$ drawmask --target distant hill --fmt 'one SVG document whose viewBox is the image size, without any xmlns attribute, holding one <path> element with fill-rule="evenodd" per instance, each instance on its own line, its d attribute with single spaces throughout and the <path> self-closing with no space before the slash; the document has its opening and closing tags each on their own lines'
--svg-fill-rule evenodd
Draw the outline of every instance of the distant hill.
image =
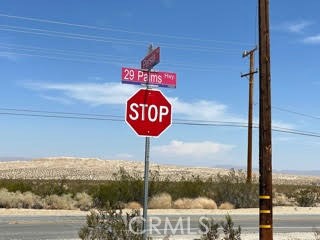
<svg viewBox="0 0 320 240">
<path fill-rule="evenodd" d="M 131 175 L 134 175 L 142 177 L 144 169 L 144 161 L 107 160 L 92 158 L 58 157 L 52 157 L 50 158 L 46 158 L 30 160 L 24 160 L 0 162 L 0 178 L 5 179 L 71 179 L 94 180 L 114 180 L 121 168 L 122 168 Z M 217 174 L 228 174 L 230 167 L 226 168 L 192 167 L 187 167 L 168 165 L 150 164 L 150 170 L 154 173 L 159 174 L 159 178 L 162 179 L 168 178 L 173 181 L 178 181 L 182 179 L 192 179 L 196 176 L 198 176 L 202 179 L 206 179 L 217 176 Z M 285 174 L 282 172 L 274 172 L 273 177 L 274 183 L 283 184 L 315 184 L 320 185 L 320 177 L 297 174 Z M 258 172 L 254 170 L 254 177 L 257 179 Z"/>
<path fill-rule="evenodd" d="M 320 176 L 320 170 L 285 170 L 281 170 L 273 169 L 273 173 L 286 174 L 304 176 Z M 241 170 L 246 170 L 246 166 L 225 165 L 216 165 L 213 167 L 218 168 L 230 169 Z M 260 170 L 257 168 L 253 168 L 253 171 L 257 172 Z"/>
<path fill-rule="evenodd" d="M 0 162 L 4 162 L 17 161 L 24 161 L 31 160 L 31 158 L 17 157 L 0 157 Z"/>
</svg>

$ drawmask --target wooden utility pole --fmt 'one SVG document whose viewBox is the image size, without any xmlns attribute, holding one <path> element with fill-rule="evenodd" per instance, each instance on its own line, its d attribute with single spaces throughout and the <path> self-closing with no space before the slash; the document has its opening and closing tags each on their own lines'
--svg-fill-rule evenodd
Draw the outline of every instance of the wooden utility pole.
<svg viewBox="0 0 320 240">
<path fill-rule="evenodd" d="M 249 99 L 248 118 L 248 131 L 247 160 L 247 183 L 251 183 L 252 181 L 252 128 L 253 108 L 253 92 L 254 78 L 254 74 L 258 72 L 254 70 L 254 53 L 257 49 L 257 47 L 249 51 L 245 51 L 242 56 L 245 57 L 250 56 L 250 66 L 249 73 L 245 74 L 242 74 L 241 77 L 244 77 L 249 76 Z"/>
<path fill-rule="evenodd" d="M 273 240 L 273 222 L 272 199 L 272 153 L 271 130 L 271 88 L 270 84 L 271 80 L 270 73 L 270 48 L 269 15 L 269 0 L 259 0 L 259 74 L 260 92 L 259 115 L 259 170 L 260 176 L 259 181 L 260 185 L 259 190 L 259 232 L 260 240 Z"/>
</svg>

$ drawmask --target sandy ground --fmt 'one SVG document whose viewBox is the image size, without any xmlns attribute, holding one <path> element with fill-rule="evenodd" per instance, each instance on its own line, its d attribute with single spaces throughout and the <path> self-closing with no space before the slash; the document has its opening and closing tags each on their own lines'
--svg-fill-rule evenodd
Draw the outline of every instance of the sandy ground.
<svg viewBox="0 0 320 240">
<path fill-rule="evenodd" d="M 148 213 L 152 215 L 175 215 L 186 214 L 190 215 L 195 214 L 199 215 L 204 214 L 209 215 L 207 214 L 223 215 L 230 214 L 243 215 L 250 214 L 250 215 L 259 213 L 259 208 L 245 208 L 243 209 L 222 210 L 216 209 L 149 209 Z M 8 209 L 0 208 L 0 215 L 30 215 L 34 216 L 37 215 L 60 216 L 86 216 L 89 212 L 85 211 L 75 210 L 57 210 L 35 209 Z M 290 214 L 308 214 L 310 215 L 315 214 L 320 214 L 320 207 L 273 207 L 273 215 Z M 131 211 L 127 209 L 126 211 Z"/>
</svg>

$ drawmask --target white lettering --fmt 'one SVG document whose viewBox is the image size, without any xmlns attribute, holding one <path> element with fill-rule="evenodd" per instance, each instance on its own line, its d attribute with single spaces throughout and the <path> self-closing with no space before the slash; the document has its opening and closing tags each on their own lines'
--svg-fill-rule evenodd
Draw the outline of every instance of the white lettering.
<svg viewBox="0 0 320 240">
<path fill-rule="evenodd" d="M 180 230 L 181 234 L 184 234 L 183 223 L 182 219 L 180 216 L 179 218 L 176 225 L 175 224 L 175 228 L 174 229 L 169 219 L 168 218 L 167 216 L 165 219 L 164 232 L 164 234 L 167 235 L 167 231 L 169 227 L 170 232 L 172 235 L 176 235 L 176 233 L 178 230 L 180 226 Z"/>
<path fill-rule="evenodd" d="M 164 74 L 165 78 L 172 79 L 174 79 L 174 75 L 172 74 L 166 73 Z"/>
<path fill-rule="evenodd" d="M 137 120 L 139 118 L 139 114 L 137 110 L 134 108 L 138 108 L 139 107 L 138 104 L 134 103 L 130 105 L 130 110 L 136 115 L 129 114 L 129 118 L 132 120 Z"/>
<path fill-rule="evenodd" d="M 158 110 L 156 105 L 150 105 L 148 111 L 148 117 L 149 121 L 154 122 L 157 120 L 158 116 Z M 152 116 L 152 111 L 154 112 L 153 117 Z"/>
<path fill-rule="evenodd" d="M 142 107 L 142 109 L 141 114 L 142 112 L 141 120 L 144 121 L 145 119 L 145 108 L 148 107 L 148 104 L 140 104 L 138 105 Z"/>
<path fill-rule="evenodd" d="M 169 108 L 165 106 L 160 106 L 160 108 L 159 113 L 160 111 L 159 116 L 159 122 L 162 122 L 163 116 L 164 116 L 168 115 L 169 111 Z"/>
<path fill-rule="evenodd" d="M 209 223 L 209 219 L 206 217 L 201 216 L 199 220 L 199 224 L 201 225 L 200 228 L 200 232 L 201 234 L 205 234 L 209 232 L 209 226 L 205 223 Z"/>
<path fill-rule="evenodd" d="M 153 229 L 154 229 L 156 233 L 160 235 L 161 233 L 158 228 L 161 224 L 161 219 L 158 217 L 150 217 L 150 233 L 154 234 L 153 233 Z M 157 222 L 155 223 L 153 223 L 154 218 Z"/>
<path fill-rule="evenodd" d="M 141 77 L 142 79 L 144 76 L 144 72 L 142 71 L 138 71 L 138 80 L 139 82 Z"/>
</svg>

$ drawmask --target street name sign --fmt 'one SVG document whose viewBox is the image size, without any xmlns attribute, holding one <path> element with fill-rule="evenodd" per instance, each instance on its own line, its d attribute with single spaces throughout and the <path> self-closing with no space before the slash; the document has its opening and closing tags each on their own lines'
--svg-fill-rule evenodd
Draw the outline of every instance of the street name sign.
<svg viewBox="0 0 320 240">
<path fill-rule="evenodd" d="M 145 70 L 131 68 L 123 67 L 122 70 L 122 83 L 133 84 L 146 84 L 155 85 L 161 87 L 176 88 L 176 73 L 164 72 L 157 72 L 143 71 Z"/>
<path fill-rule="evenodd" d="M 160 62 L 160 47 L 157 47 L 157 48 L 151 51 L 141 62 L 141 69 L 147 70 L 151 70 L 154 66 Z"/>
</svg>

